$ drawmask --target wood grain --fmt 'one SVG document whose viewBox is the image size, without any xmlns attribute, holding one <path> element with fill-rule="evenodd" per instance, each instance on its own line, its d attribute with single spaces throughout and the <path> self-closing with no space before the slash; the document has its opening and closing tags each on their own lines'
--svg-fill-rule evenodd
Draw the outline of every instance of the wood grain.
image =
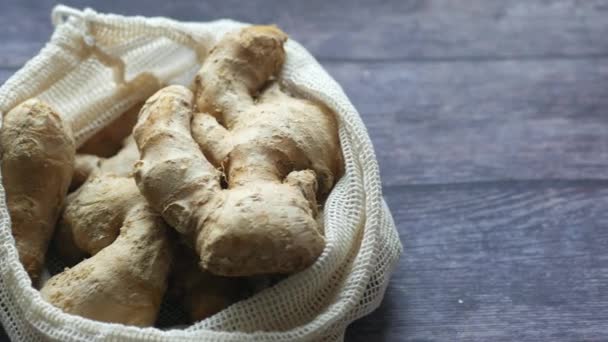
<svg viewBox="0 0 608 342">
<path fill-rule="evenodd" d="M 606 179 L 608 166 L 608 114 L 608 59 L 587 59 L 583 60 L 567 60 L 417 63 L 325 63 L 327 70 L 343 87 L 362 115 L 376 148 L 385 185 L 482 181 L 507 179 L 586 178 Z"/>
<path fill-rule="evenodd" d="M 455 185 L 390 187 L 384 192 L 400 231 L 405 250 L 397 271 L 391 280 L 384 302 L 379 310 L 348 329 L 346 341 L 606 341 L 608 336 L 608 233 L 605 228 L 608 224 L 608 181 L 506 181 Z"/>
<path fill-rule="evenodd" d="M 127 15 L 166 16 L 189 21 L 203 21 L 226 17 L 253 23 L 276 23 L 308 48 L 319 59 L 358 60 L 425 60 L 516 59 L 594 56 L 608 54 L 608 42 L 604 34 L 608 29 L 608 3 L 604 0 L 508 0 L 393 0 L 379 1 L 365 0 L 307 1 L 289 0 L 240 1 L 236 0 L 192 1 L 146 1 L 145 6 L 135 1 L 88 1 L 66 0 L 65 4 L 79 8 L 92 7 L 101 12 L 121 13 Z M 39 50 L 51 34 L 49 14 L 55 0 L 35 1 L 3 0 L 0 13 L 0 39 L 3 43 L 0 66 L 19 66 Z"/>
</svg>

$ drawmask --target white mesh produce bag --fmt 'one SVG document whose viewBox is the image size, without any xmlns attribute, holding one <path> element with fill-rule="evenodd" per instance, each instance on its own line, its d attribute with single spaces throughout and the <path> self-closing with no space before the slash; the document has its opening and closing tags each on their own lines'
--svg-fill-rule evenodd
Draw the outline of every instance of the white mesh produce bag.
<svg viewBox="0 0 608 342">
<path fill-rule="evenodd" d="M 312 267 L 292 276 L 246 300 L 237 303 L 209 318 L 188 327 L 140 328 L 99 322 L 67 314 L 43 301 L 38 291 L 32 287 L 28 276 L 20 263 L 11 233 L 10 221 L 5 202 L 4 189 L 0 188 L 0 319 L 9 336 L 16 341 L 37 341 L 51 339 L 62 341 L 201 341 L 327 341 L 342 340 L 348 324 L 379 306 L 391 274 L 402 248 L 389 211 L 382 198 L 378 166 L 371 143 L 360 117 L 340 87 L 302 46 L 290 39 L 286 44 L 287 58 L 279 80 L 289 89 L 300 96 L 324 103 L 338 115 L 340 126 L 339 134 L 345 161 L 345 174 L 334 188 L 325 205 L 323 217 L 327 243 L 324 252 Z M 83 12 L 59 5 L 52 16 L 56 29 L 49 43 L 30 61 L 0 88 L 0 116 L 28 98 L 37 97 L 46 102 L 71 121 L 78 145 L 133 105 L 146 99 L 164 84 L 189 84 L 211 47 L 224 33 L 246 25 L 234 21 L 222 20 L 205 23 L 184 23 L 162 18 L 128 17 L 100 14 L 88 9 Z"/>
</svg>

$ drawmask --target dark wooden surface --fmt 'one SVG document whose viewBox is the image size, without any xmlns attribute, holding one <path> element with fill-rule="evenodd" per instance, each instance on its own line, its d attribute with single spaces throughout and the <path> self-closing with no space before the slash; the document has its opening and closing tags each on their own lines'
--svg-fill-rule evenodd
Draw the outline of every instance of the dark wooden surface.
<svg viewBox="0 0 608 342">
<path fill-rule="evenodd" d="M 405 250 L 379 310 L 351 325 L 345 339 L 351 341 L 608 341 L 608 0 L 519 0 L 253 1 L 154 1 L 142 5 L 132 1 L 68 1 L 74 6 L 132 15 L 160 15 L 193 21 L 227 17 L 250 22 L 278 24 L 313 53 L 344 88 L 361 113 L 374 142 L 382 171 L 385 196 L 392 210 Z M 49 14 L 52 1 L 3 0 L 0 4 L 0 80 L 4 80 L 40 49 L 51 33 Z"/>
</svg>

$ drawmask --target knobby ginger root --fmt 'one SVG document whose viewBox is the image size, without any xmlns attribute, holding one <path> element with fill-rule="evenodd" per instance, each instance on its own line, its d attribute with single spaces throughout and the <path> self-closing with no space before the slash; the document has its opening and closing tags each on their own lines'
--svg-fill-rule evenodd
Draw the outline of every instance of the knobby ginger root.
<svg viewBox="0 0 608 342">
<path fill-rule="evenodd" d="M 196 99 L 198 112 L 193 113 L 194 96 L 186 87 L 172 86 L 162 89 L 149 99 L 142 109 L 134 134 L 141 156 L 135 168 L 135 178 L 143 195 L 170 225 L 193 241 L 203 268 L 217 275 L 240 276 L 273 273 L 290 273 L 310 266 L 322 252 L 325 242 L 315 218 L 317 211 L 317 200 L 325 197 L 341 173 L 342 163 L 335 117 L 326 109 L 310 101 L 291 97 L 275 83 L 267 85 L 279 72 L 286 57 L 282 46 L 288 37 L 276 27 L 251 27 L 226 35 L 209 54 L 196 78 Z M 227 189 L 221 188 L 219 168 L 225 170 Z"/>
<path fill-rule="evenodd" d="M 12 232 L 15 239 L 20 259 L 31 278 L 36 281 L 41 273 L 49 241 L 53 233 L 56 220 L 67 192 L 72 174 L 75 150 L 75 145 L 70 126 L 46 104 L 36 99 L 29 99 L 6 114 L 0 136 L 0 143 L 2 147 L 2 176 L 7 198 L 7 205 L 12 222 Z"/>
<path fill-rule="evenodd" d="M 141 326 L 149 326 L 155 322 L 166 287 L 171 259 L 170 243 L 167 228 L 161 217 L 149 206 L 137 187 L 133 178 L 129 176 L 133 164 L 138 158 L 138 152 L 132 139 L 128 139 L 124 148 L 112 158 L 107 159 L 81 155 L 77 159 L 77 170 L 85 181 L 78 189 L 68 197 L 55 239 L 55 248 L 65 258 L 74 263 L 85 256 L 92 256 L 50 279 L 41 290 L 44 299 L 66 312 L 97 320 Z"/>
<path fill-rule="evenodd" d="M 150 326 L 155 322 L 167 284 L 167 279 L 171 258 L 167 229 L 161 217 L 157 214 L 143 201 L 130 208 L 120 231 L 120 235 L 113 243 L 90 258 L 63 272 L 49 279 L 41 290 L 42 298 L 66 312 L 101 321 L 140 326 Z"/>
<path fill-rule="evenodd" d="M 129 176 L 133 162 L 126 161 L 126 158 L 130 158 L 129 153 L 124 148 L 119 155 L 108 159 L 102 158 L 94 155 L 80 154 L 76 154 L 75 159 L 74 172 L 70 186 L 70 191 L 74 191 L 84 184 L 90 176 L 96 173 L 107 171 L 112 171 L 113 175 L 125 177 Z M 137 160 L 138 155 L 133 157 L 133 161 Z M 137 153 L 137 148 L 133 150 Z"/>
<path fill-rule="evenodd" d="M 70 190 L 72 191 L 78 188 L 87 180 L 89 176 L 95 173 L 112 173 L 118 176 L 128 177 L 132 172 L 133 166 L 139 157 L 139 152 L 133 138 L 130 136 L 123 140 L 122 148 L 110 158 L 106 158 L 91 154 L 86 154 L 78 153 L 75 157 L 75 161 L 74 172 L 70 186 Z"/>
<path fill-rule="evenodd" d="M 72 180 L 72 187 L 80 186 L 76 191 L 68 195 L 63 213 L 58 224 L 58 230 L 54 242 L 55 248 L 62 257 L 69 262 L 75 262 L 87 255 L 93 255 L 113 242 L 116 238 L 129 209 L 136 204 L 145 200 L 140 194 L 132 177 L 129 177 L 134 163 L 139 158 L 139 153 L 133 139 L 129 138 L 125 142 L 124 148 L 111 158 L 106 159 L 90 155 L 76 155 L 75 176 Z"/>
<path fill-rule="evenodd" d="M 113 157 L 108 159 L 90 155 L 76 155 L 75 174 L 79 174 L 78 181 L 73 178 L 73 183 L 85 183 L 77 191 L 69 195 L 55 241 L 56 250 L 70 263 L 75 263 L 84 257 L 102 252 L 116 238 L 123 220 L 134 203 L 141 202 L 142 198 L 132 178 L 129 177 L 134 163 L 140 156 L 133 139 L 129 138 L 125 143 L 125 147 Z M 181 245 L 174 249 L 174 268 L 171 272 L 170 292 L 173 298 L 183 306 L 193 322 L 201 320 L 214 314 L 240 299 L 242 284 L 241 279 L 219 277 L 203 271 L 198 267 L 196 255 L 186 246 Z"/>
</svg>

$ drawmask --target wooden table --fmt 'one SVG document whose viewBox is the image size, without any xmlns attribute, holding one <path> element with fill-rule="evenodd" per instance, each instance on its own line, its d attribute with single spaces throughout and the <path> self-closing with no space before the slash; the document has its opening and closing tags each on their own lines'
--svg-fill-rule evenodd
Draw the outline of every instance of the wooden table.
<svg viewBox="0 0 608 342">
<path fill-rule="evenodd" d="M 608 0 L 506 0 L 266 1 L 153 1 L 138 6 L 134 1 L 66 1 L 76 7 L 91 6 L 102 12 L 172 17 L 180 20 L 202 21 L 225 17 L 255 23 L 276 23 L 308 48 L 343 87 L 362 115 L 374 143 L 380 163 L 385 194 L 406 250 L 391 281 L 383 305 L 373 314 L 352 324 L 347 332 L 346 341 L 608 341 Z M 5 80 L 40 49 L 52 31 L 49 17 L 52 1 L 3 0 L 0 6 L 0 80 Z"/>
</svg>

